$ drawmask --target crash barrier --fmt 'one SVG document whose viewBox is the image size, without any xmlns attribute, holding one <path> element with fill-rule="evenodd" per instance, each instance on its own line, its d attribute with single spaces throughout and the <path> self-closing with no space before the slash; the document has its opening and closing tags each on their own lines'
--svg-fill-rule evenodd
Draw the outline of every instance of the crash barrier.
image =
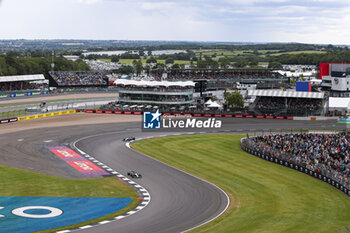
<svg viewBox="0 0 350 233">
<path fill-rule="evenodd" d="M 201 113 L 190 113 L 170 112 L 162 112 L 162 115 L 167 116 L 177 116 L 198 117 L 205 117 L 226 118 L 248 118 L 267 119 L 271 119 L 292 120 L 295 118 L 292 116 L 281 116 L 259 115 L 254 115 L 248 114 L 250 115 L 240 114 L 223 114 Z M 77 109 L 77 112 L 93 113 L 102 114 L 116 114 L 137 115 L 142 115 L 143 111 L 133 111 L 127 110 L 129 111 L 119 110 L 112 111 L 110 110 L 90 110 L 92 109 L 83 110 Z"/>
<path fill-rule="evenodd" d="M 271 162 L 274 163 L 291 168 L 311 176 L 329 184 L 338 189 L 350 197 L 350 183 L 345 183 L 345 179 L 341 180 L 341 175 L 336 171 L 330 168 L 326 168 L 318 169 L 315 171 L 311 169 L 308 169 L 305 165 L 300 162 L 298 157 L 292 155 L 281 153 L 276 150 L 269 150 L 267 153 L 264 149 L 259 147 L 251 138 L 242 138 L 240 143 L 241 149 L 253 155 Z"/>
<path fill-rule="evenodd" d="M 44 118 L 56 116 L 58 116 L 72 114 L 76 113 L 76 110 L 70 110 L 68 111 L 55 112 L 36 115 L 27 116 L 23 117 L 18 117 L 18 121 L 30 120 Z"/>
<path fill-rule="evenodd" d="M 19 118 L 16 117 L 12 118 L 0 119 L 0 124 L 11 123 L 12 122 L 16 122 L 19 120 L 17 119 Z"/>
<path fill-rule="evenodd" d="M 46 95 L 50 93 L 47 91 L 32 91 L 34 92 L 30 92 L 14 93 L 4 94 L 0 94 L 0 99 L 3 98 L 9 98 L 22 97 L 27 96 L 42 95 Z"/>
<path fill-rule="evenodd" d="M 338 120 L 339 118 L 340 117 L 332 116 L 326 116 L 328 117 L 322 116 L 310 116 L 308 117 L 294 117 L 294 120 L 313 120 L 311 121 L 316 120 Z"/>
</svg>

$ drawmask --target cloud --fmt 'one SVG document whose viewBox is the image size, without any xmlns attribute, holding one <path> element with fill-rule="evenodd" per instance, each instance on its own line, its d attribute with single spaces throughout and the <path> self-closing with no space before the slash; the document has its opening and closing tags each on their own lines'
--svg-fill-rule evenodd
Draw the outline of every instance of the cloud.
<svg viewBox="0 0 350 233">
<path fill-rule="evenodd" d="M 24 0 L 8 1 L 0 0 L 1 6 L 0 18 L 1 38 L 62 38 L 99 39 L 162 40 L 235 41 L 261 42 L 272 41 L 290 41 L 314 43 L 345 43 L 350 44 L 350 31 L 345 29 L 350 27 L 350 0 L 344 0 L 207 0 L 70 0 L 36 0 L 32 1 Z M 50 18 L 50 20 L 41 20 L 44 18 Z"/>
<path fill-rule="evenodd" d="M 89 5 L 99 3 L 103 1 L 101 0 L 79 0 L 80 3 L 88 4 Z"/>
</svg>

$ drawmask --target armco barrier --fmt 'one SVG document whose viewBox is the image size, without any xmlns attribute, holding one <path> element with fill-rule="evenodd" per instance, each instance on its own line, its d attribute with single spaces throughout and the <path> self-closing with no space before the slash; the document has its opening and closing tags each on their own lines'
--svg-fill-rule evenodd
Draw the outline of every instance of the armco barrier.
<svg viewBox="0 0 350 233">
<path fill-rule="evenodd" d="M 240 145 L 242 150 L 243 150 L 248 153 L 268 161 L 274 163 L 291 168 L 308 175 L 321 180 L 322 181 L 327 183 L 338 189 L 347 195 L 350 196 L 350 188 L 332 179 L 332 178 L 322 174 L 318 172 L 313 171 L 299 164 L 296 164 L 291 161 L 285 161 L 280 159 L 261 152 L 257 150 L 249 148 L 244 145 L 243 146 L 243 142 L 246 138 L 242 139 Z"/>
<path fill-rule="evenodd" d="M 56 112 L 43 114 L 27 116 L 23 117 L 18 117 L 18 121 L 30 120 L 43 118 L 56 116 L 72 114 L 76 113 L 76 110 L 70 110 L 68 111 Z"/>
<path fill-rule="evenodd" d="M 16 117 L 12 118 L 0 119 L 0 124 L 11 123 L 12 122 L 16 122 L 19 120 L 17 119 L 19 118 Z"/>
<path fill-rule="evenodd" d="M 245 115 L 241 114 L 222 114 L 202 113 L 182 113 L 178 112 L 174 113 L 168 112 L 163 112 L 162 115 L 165 116 L 179 116 L 183 115 L 183 116 L 204 117 L 214 117 L 221 118 L 219 117 L 232 118 L 247 118 L 268 119 L 276 119 L 295 120 L 300 120 L 301 117 L 286 116 L 260 115 L 255 115 L 249 114 Z M 95 113 L 102 114 L 100 113 L 109 114 L 115 114 L 138 115 L 142 115 L 143 111 L 122 111 L 118 110 L 114 111 L 106 110 L 84 110 L 85 113 Z M 77 112 L 84 111 L 82 110 L 77 110 Z M 311 118 L 303 117 L 306 119 L 310 119 Z M 321 117 L 317 117 L 317 121 L 319 118 Z M 322 119 L 325 118 L 324 116 Z"/>
</svg>

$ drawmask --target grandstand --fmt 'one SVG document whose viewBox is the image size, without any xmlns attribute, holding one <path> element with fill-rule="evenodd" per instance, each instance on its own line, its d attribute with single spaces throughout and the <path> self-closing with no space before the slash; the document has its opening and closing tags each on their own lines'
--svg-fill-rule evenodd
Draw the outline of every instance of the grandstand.
<svg viewBox="0 0 350 233">
<path fill-rule="evenodd" d="M 117 79 L 114 84 L 116 85 L 119 93 L 119 103 L 123 106 L 133 106 L 138 107 L 141 109 L 145 108 L 148 106 L 159 108 L 165 107 L 168 108 L 174 107 L 175 108 L 182 106 L 188 106 L 194 103 L 193 96 L 194 88 L 195 84 L 191 81 L 182 82 L 154 81 Z"/>
<path fill-rule="evenodd" d="M 242 84 L 257 84 L 257 89 L 264 89 L 284 87 L 289 83 L 289 79 L 278 73 L 270 69 L 252 69 L 248 68 L 234 69 L 195 69 L 187 69 L 153 70 L 151 74 L 155 79 L 160 80 L 162 79 L 170 81 L 180 81 L 189 80 L 193 81 L 200 80 L 208 80 L 208 89 L 218 89 L 235 88 L 236 83 L 238 82 Z"/>
<path fill-rule="evenodd" d="M 259 115 L 262 114 L 283 115 L 302 116 L 319 115 L 323 114 L 325 110 L 324 106 L 326 102 L 326 99 L 324 93 L 314 92 L 300 92 L 294 91 L 272 90 L 248 90 L 248 95 L 250 98 L 255 99 L 249 107 L 249 109 Z"/>
<path fill-rule="evenodd" d="M 37 75 L 27 75 L 5 76 L 1 76 L 0 79 L 0 92 L 3 93 L 13 93 L 21 91 L 34 90 L 41 90 L 46 87 L 47 83 L 48 85 L 48 80 L 45 79 L 44 75 L 40 74 L 35 74 Z"/>
<path fill-rule="evenodd" d="M 49 72 L 50 77 L 49 75 L 50 85 L 52 87 L 63 87 L 61 88 L 68 87 L 107 87 L 108 85 L 108 79 L 103 72 L 90 72 L 68 71 L 58 71 L 56 72 Z"/>
</svg>

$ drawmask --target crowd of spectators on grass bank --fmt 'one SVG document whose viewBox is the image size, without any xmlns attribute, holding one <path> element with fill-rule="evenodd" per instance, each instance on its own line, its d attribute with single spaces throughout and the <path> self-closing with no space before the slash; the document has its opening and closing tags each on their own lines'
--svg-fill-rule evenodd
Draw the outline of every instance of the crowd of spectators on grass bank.
<svg viewBox="0 0 350 233">
<path fill-rule="evenodd" d="M 253 139 L 256 144 L 255 147 L 265 154 L 268 152 L 275 157 L 286 155 L 288 155 L 299 164 L 315 172 L 320 173 L 326 171 L 331 171 L 341 183 L 349 185 L 350 171 L 350 131 L 333 134 L 287 134 L 267 135 L 255 137 Z"/>
<path fill-rule="evenodd" d="M 49 72 L 52 78 L 56 81 L 59 86 L 84 86 L 103 85 L 107 85 L 107 81 L 103 72 Z"/>
<path fill-rule="evenodd" d="M 0 92 L 6 92 L 28 90 L 41 89 L 41 85 L 33 83 L 31 83 L 24 81 L 19 81 L 15 82 L 0 82 Z"/>
<path fill-rule="evenodd" d="M 204 72 L 196 71 L 173 72 L 169 71 L 171 72 L 167 72 L 167 76 L 166 80 L 172 81 L 173 80 L 189 80 L 208 79 L 206 80 L 215 79 L 247 79 L 251 80 L 258 79 L 276 79 L 283 78 L 283 76 L 278 73 L 272 72 L 248 72 L 225 72 L 221 71 L 219 72 L 211 71 L 213 72 L 202 71 Z M 159 80 L 161 79 L 163 74 L 160 72 L 152 72 L 152 76 Z"/>
</svg>

